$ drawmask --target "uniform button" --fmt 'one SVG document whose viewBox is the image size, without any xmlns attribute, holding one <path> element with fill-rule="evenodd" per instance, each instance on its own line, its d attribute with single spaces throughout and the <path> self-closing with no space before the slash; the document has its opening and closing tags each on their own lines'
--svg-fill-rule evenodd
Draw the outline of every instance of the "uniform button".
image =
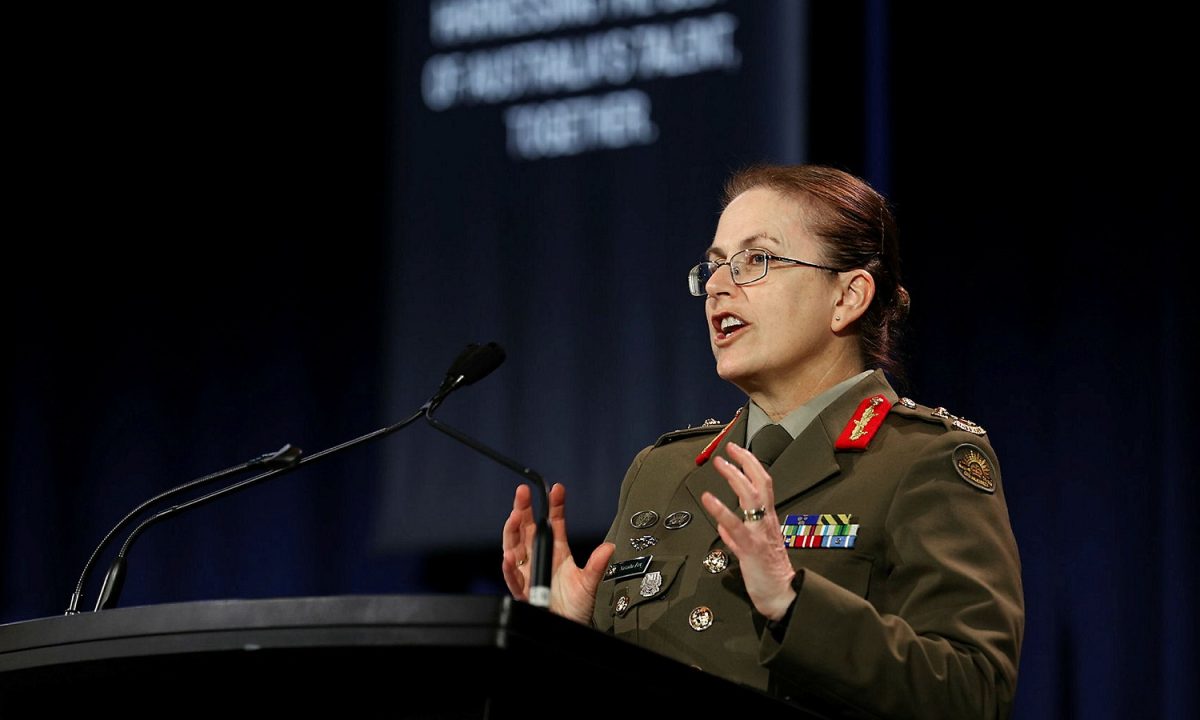
<svg viewBox="0 0 1200 720">
<path fill-rule="evenodd" d="M 708 629 L 714 623 L 714 616 L 712 610 L 706 606 L 698 606 L 692 610 L 689 616 L 689 624 L 692 629 L 698 631 L 703 631 Z"/>
<path fill-rule="evenodd" d="M 624 593 L 618 597 L 614 606 L 614 615 L 624 617 L 624 616 L 630 605 L 629 599 L 627 595 Z"/>
<path fill-rule="evenodd" d="M 719 573 L 726 569 L 728 565 L 728 556 L 721 549 L 713 549 L 705 558 L 702 562 L 704 566 L 710 573 L 715 574 Z"/>
</svg>

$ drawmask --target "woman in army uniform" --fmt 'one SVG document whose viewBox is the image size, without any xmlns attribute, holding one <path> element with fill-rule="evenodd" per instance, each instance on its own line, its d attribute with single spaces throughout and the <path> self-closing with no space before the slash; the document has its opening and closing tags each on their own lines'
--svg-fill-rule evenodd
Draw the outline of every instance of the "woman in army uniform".
<svg viewBox="0 0 1200 720">
<path fill-rule="evenodd" d="M 1006 717 L 1012 710 L 1024 616 L 1018 552 L 1010 527 L 997 460 L 982 428 L 941 408 L 932 409 L 896 395 L 884 372 L 896 373 L 895 344 L 910 303 L 900 281 L 897 237 L 887 201 L 860 179 L 829 167 L 756 166 L 731 177 L 713 243 L 689 277 L 691 292 L 704 299 L 717 374 L 746 393 L 748 401 L 732 422 L 669 433 L 636 456 L 621 486 L 618 511 L 606 540 L 580 568 L 571 556 L 564 521 L 565 488 L 556 484 L 550 495 L 550 517 L 555 536 L 550 610 L 713 673 L 841 715 L 883 717 Z M 503 532 L 503 575 L 514 598 L 526 599 L 534 523 L 529 489 L 521 485 Z"/>
</svg>

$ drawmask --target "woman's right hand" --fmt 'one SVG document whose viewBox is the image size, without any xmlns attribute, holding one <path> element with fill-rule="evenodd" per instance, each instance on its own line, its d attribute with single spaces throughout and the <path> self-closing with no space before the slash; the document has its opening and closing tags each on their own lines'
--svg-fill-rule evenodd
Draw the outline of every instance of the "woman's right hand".
<svg viewBox="0 0 1200 720">
<path fill-rule="evenodd" d="M 585 566 L 581 568 L 576 565 L 570 550 L 565 528 L 565 487 L 557 482 L 549 493 L 549 520 L 553 536 L 550 611 L 584 624 L 590 624 L 599 582 L 616 547 L 610 543 L 603 543 L 593 551 Z M 526 485 L 520 485 L 516 489 L 512 511 L 503 527 L 502 546 L 503 550 L 502 571 L 507 586 L 514 599 L 525 601 L 529 600 L 530 570 L 536 525 L 533 514 L 531 489 Z"/>
</svg>

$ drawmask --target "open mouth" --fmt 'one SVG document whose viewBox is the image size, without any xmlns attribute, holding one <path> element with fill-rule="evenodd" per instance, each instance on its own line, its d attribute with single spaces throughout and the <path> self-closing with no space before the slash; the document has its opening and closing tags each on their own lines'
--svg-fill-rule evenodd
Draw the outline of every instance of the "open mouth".
<svg viewBox="0 0 1200 720">
<path fill-rule="evenodd" d="M 727 313 L 723 313 L 717 315 L 712 318 L 712 324 L 716 332 L 716 340 L 722 340 L 731 337 L 750 325 L 747 322 L 733 314 Z"/>
</svg>

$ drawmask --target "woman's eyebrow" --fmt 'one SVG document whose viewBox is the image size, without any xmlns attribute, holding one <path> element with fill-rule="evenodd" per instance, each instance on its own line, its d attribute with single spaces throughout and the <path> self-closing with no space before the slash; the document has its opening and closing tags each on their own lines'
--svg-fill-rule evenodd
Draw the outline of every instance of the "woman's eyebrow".
<svg viewBox="0 0 1200 720">
<path fill-rule="evenodd" d="M 738 249 L 744 249 L 758 245 L 762 241 L 767 241 L 778 246 L 782 243 L 776 238 L 765 233 L 759 233 L 745 238 L 738 245 Z M 725 254 L 723 250 L 719 248 L 715 245 L 711 245 L 705 252 L 703 256 L 706 258 L 724 258 Z"/>
</svg>

